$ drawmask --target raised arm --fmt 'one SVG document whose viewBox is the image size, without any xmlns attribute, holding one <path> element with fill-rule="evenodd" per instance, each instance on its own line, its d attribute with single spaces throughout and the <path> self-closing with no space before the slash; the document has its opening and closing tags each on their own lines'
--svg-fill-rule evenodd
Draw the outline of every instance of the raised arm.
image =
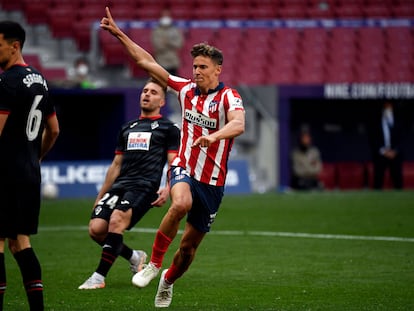
<svg viewBox="0 0 414 311">
<path fill-rule="evenodd" d="M 127 52 L 130 56 L 136 63 L 139 67 L 148 72 L 151 77 L 162 83 L 166 88 L 169 75 L 167 71 L 155 61 L 154 57 L 136 43 L 131 40 L 117 25 L 111 15 L 110 11 L 108 7 L 106 7 L 106 17 L 103 17 L 100 24 L 101 28 L 109 32 L 120 41 L 125 48 Z"/>
</svg>

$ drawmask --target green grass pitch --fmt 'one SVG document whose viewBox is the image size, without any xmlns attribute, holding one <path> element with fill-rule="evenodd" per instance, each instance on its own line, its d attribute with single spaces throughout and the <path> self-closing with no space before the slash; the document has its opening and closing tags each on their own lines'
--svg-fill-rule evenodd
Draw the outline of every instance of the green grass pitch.
<svg viewBox="0 0 414 311">
<path fill-rule="evenodd" d="M 414 192 L 376 192 L 355 192 L 303 193 L 225 196 L 211 233 L 206 236 L 189 271 L 175 283 L 173 300 L 170 310 L 208 311 L 281 310 L 299 311 L 304 310 L 414 310 Z M 101 249 L 89 239 L 87 229 L 93 199 L 78 200 L 47 200 L 43 202 L 39 234 L 32 237 L 32 243 L 42 264 L 46 310 L 62 311 L 69 310 L 117 311 L 126 310 L 155 310 L 153 304 L 158 278 L 145 289 L 132 287 L 128 262 L 119 257 L 108 275 L 105 289 L 82 291 L 76 288 L 97 268 Z M 143 249 L 150 253 L 155 231 L 168 205 L 161 208 L 153 208 L 133 231 L 125 233 L 125 242 L 135 249 Z M 23 311 L 28 309 L 18 268 L 7 249 L 6 253 L 7 289 L 4 300 L 4 311 Z M 165 266 L 169 264 L 178 244 L 180 234 L 174 241 L 166 255 Z"/>
</svg>

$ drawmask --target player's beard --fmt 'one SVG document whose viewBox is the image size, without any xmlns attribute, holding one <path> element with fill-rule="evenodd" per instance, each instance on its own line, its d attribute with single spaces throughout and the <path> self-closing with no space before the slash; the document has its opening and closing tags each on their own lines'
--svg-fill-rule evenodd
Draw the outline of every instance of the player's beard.
<svg viewBox="0 0 414 311">
<path fill-rule="evenodd" d="M 143 106 L 142 108 L 141 106 L 141 110 L 147 114 L 153 113 L 153 112 L 157 109 L 150 106 L 148 107 Z"/>
</svg>

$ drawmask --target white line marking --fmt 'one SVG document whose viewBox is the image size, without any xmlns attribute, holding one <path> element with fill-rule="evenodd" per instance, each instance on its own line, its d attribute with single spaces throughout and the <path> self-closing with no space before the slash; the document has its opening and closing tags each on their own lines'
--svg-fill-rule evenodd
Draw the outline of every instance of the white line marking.
<svg viewBox="0 0 414 311">
<path fill-rule="evenodd" d="M 291 232 L 262 231 L 235 231 L 231 230 L 227 231 L 223 230 L 213 230 L 208 234 L 218 235 L 241 236 L 245 235 L 252 236 L 281 237 L 305 238 L 324 239 L 353 240 L 378 241 L 407 242 L 414 243 L 414 238 L 407 237 L 377 236 L 364 236 L 354 235 L 332 234 L 297 233 Z M 58 227 L 40 227 L 38 231 L 88 231 L 88 226 L 60 226 Z M 157 232 L 158 228 L 134 228 L 130 230 L 133 232 L 145 233 L 149 233 L 153 234 Z M 180 229 L 179 234 L 183 233 Z"/>
</svg>

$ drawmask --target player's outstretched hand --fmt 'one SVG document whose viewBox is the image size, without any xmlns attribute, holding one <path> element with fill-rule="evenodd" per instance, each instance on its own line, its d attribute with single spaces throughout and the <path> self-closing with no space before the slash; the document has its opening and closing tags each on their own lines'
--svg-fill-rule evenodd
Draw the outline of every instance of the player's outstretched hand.
<svg viewBox="0 0 414 311">
<path fill-rule="evenodd" d="M 103 17 L 100 23 L 100 27 L 105 30 L 109 31 L 112 35 L 116 36 L 120 33 L 120 29 L 119 28 L 112 17 L 112 16 L 108 7 L 105 7 L 106 17 Z"/>
</svg>

